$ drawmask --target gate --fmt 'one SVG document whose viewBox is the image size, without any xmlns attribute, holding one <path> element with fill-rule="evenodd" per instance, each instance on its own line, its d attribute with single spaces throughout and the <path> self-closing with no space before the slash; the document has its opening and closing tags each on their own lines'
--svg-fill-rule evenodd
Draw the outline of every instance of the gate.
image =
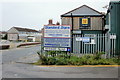
<svg viewBox="0 0 120 80">
<path fill-rule="evenodd" d="M 115 56 L 115 47 L 116 35 L 114 34 L 81 34 L 83 35 L 77 34 L 73 34 L 73 53 L 78 54 L 92 54 L 98 52 L 102 52 L 102 51 L 107 53 L 107 55 L 111 56 Z"/>
</svg>

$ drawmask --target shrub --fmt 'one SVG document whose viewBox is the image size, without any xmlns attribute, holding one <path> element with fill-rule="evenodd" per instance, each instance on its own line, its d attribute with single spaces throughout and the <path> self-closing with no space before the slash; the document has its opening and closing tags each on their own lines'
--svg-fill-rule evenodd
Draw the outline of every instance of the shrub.
<svg viewBox="0 0 120 80">
<path fill-rule="evenodd" d="M 68 65 L 80 65 L 80 58 L 76 56 L 71 56 L 68 60 L 67 64 L 68 62 Z"/>
<path fill-rule="evenodd" d="M 36 53 L 38 54 L 40 59 L 35 64 L 50 65 L 107 65 L 119 63 L 120 61 L 118 58 L 114 58 L 106 59 L 101 58 L 101 55 L 105 53 L 104 52 L 100 52 L 95 54 L 96 55 L 90 55 L 88 54 L 81 57 L 77 57 L 79 56 L 64 54 L 66 53 L 62 52 L 57 53 L 59 55 L 56 55 L 56 53 L 55 51 L 51 51 L 43 54 L 39 54 L 41 53 L 39 52 Z M 46 56 L 46 54 L 48 55 L 52 55 L 50 56 Z"/>
<path fill-rule="evenodd" d="M 48 62 L 48 65 L 55 65 L 57 61 L 55 57 L 49 57 L 48 60 L 47 64 Z"/>
<path fill-rule="evenodd" d="M 46 65 L 47 63 L 47 58 L 44 54 L 40 54 L 40 52 L 37 52 L 37 53 L 39 57 L 39 63 L 42 64 Z"/>
<path fill-rule="evenodd" d="M 96 52 L 94 57 L 96 60 L 101 59 L 101 56 L 106 53 L 104 52 Z"/>
<path fill-rule="evenodd" d="M 57 58 L 56 65 L 67 65 L 67 61 L 68 63 L 67 59 L 61 58 L 59 58 L 58 60 Z"/>
</svg>

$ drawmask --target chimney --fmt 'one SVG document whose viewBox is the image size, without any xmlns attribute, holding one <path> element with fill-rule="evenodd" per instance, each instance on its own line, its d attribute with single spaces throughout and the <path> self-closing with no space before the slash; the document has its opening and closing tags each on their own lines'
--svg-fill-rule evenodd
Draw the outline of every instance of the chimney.
<svg viewBox="0 0 120 80">
<path fill-rule="evenodd" d="M 49 19 L 49 23 L 47 24 L 52 25 L 53 23 L 52 19 Z"/>
<path fill-rule="evenodd" d="M 59 21 L 58 23 L 57 21 L 56 25 L 60 25 Z"/>
</svg>

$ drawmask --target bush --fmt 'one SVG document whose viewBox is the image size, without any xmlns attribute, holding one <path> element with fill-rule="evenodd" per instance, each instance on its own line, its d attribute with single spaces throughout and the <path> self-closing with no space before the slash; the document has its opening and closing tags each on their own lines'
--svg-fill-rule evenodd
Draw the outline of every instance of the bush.
<svg viewBox="0 0 120 80">
<path fill-rule="evenodd" d="M 94 57 L 96 60 L 101 59 L 101 56 L 106 53 L 104 52 L 96 52 Z"/>
<path fill-rule="evenodd" d="M 57 58 L 56 65 L 67 65 L 67 61 L 68 63 L 67 59 L 61 58 L 59 58 L 58 60 Z"/>
<path fill-rule="evenodd" d="M 48 60 L 47 64 L 48 62 L 48 65 L 55 65 L 57 61 L 55 57 L 49 57 Z"/>
<path fill-rule="evenodd" d="M 68 63 L 67 61 L 68 65 L 80 65 L 81 63 L 80 62 L 80 58 L 76 56 L 72 56 L 68 59 Z"/>
<path fill-rule="evenodd" d="M 39 54 L 41 53 L 37 52 L 39 56 L 40 59 L 35 64 L 50 65 L 105 65 L 116 64 L 120 62 L 120 60 L 118 58 L 114 58 L 108 59 L 101 58 L 101 55 L 105 53 L 104 52 L 100 52 L 95 54 L 96 55 L 88 55 L 88 54 L 81 57 L 77 57 L 79 56 L 64 54 L 66 53 L 62 52 L 57 53 L 57 56 L 55 51 L 51 51 L 43 54 Z M 50 56 L 48 56 L 48 55 L 52 55 Z M 46 53 L 47 55 L 46 57 Z"/>
</svg>

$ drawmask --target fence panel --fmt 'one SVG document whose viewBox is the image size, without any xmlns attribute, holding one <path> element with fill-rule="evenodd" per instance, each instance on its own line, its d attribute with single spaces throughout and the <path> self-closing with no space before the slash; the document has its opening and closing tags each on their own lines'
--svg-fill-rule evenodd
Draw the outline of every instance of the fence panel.
<svg viewBox="0 0 120 80">
<path fill-rule="evenodd" d="M 114 57 L 115 55 L 115 46 L 116 38 L 115 34 L 86 34 L 82 35 L 78 34 L 74 34 L 76 35 L 73 35 L 73 53 L 80 54 L 92 54 L 96 52 L 102 52 L 102 51 L 107 53 L 107 55 Z M 88 38 L 88 43 L 86 40 L 86 42 L 82 39 L 84 38 L 88 37 L 86 38 Z M 79 40 L 76 40 L 77 37 Z"/>
</svg>

